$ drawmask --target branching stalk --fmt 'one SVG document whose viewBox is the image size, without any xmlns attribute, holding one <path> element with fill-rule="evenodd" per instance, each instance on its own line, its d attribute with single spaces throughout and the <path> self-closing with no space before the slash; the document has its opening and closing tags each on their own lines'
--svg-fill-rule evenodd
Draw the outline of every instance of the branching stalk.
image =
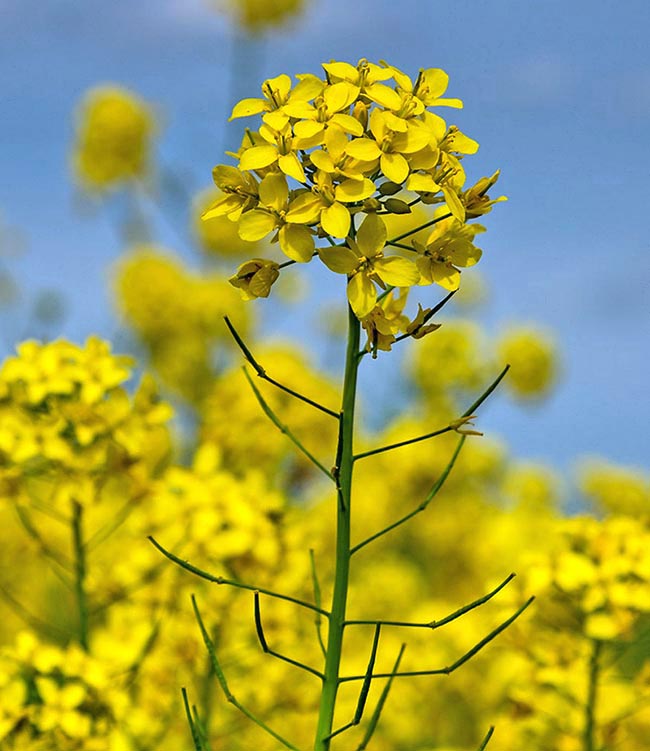
<svg viewBox="0 0 650 751">
<path fill-rule="evenodd" d="M 78 635 L 79 643 L 84 651 L 89 652 L 88 631 L 89 627 L 88 620 L 88 602 L 85 588 L 86 566 L 86 551 L 83 536 L 83 506 L 77 501 L 72 501 L 72 527 L 73 539 L 73 547 L 75 563 L 75 590 L 78 612 Z"/>
<path fill-rule="evenodd" d="M 350 560 L 350 534 L 351 496 L 353 465 L 353 442 L 356 392 L 359 361 L 360 323 L 352 310 L 348 305 L 348 335 L 341 410 L 339 438 L 336 455 L 337 459 L 334 473 L 337 484 L 337 497 L 336 565 L 325 663 L 323 687 L 321 695 L 314 751 L 329 751 L 330 741 L 337 693 L 340 681 L 339 675 L 348 591 Z"/>
<path fill-rule="evenodd" d="M 269 376 L 261 365 L 256 360 L 232 324 L 227 316 L 224 319 L 230 332 L 245 358 L 254 369 L 259 377 L 265 380 L 281 390 L 323 412 L 337 419 L 339 418 L 338 413 L 282 384 Z"/>
<path fill-rule="evenodd" d="M 268 589 L 213 575 L 183 560 L 163 547 L 151 536 L 147 537 L 153 545 L 166 557 L 184 569 L 208 581 L 218 584 L 228 585 L 237 588 L 260 593 L 277 599 L 281 599 L 298 605 L 329 617 L 329 612 L 303 600 L 281 593 L 273 591 Z"/>
</svg>

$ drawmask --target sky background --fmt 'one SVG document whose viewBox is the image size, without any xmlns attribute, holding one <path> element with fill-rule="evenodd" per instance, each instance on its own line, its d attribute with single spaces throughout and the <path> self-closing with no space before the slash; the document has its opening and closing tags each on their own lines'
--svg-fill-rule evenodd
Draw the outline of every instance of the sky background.
<svg viewBox="0 0 650 751">
<path fill-rule="evenodd" d="M 513 0 L 434 2 L 427 0 L 314 0 L 299 19 L 263 39 L 235 46 L 232 24 L 205 0 L 84 0 L 0 0 L 0 214 L 8 228 L 0 240 L 2 261 L 18 279 L 26 298 L 52 287 L 64 293 L 68 315 L 55 333 L 80 341 L 93 332 L 110 337 L 116 329 L 107 284 L 107 270 L 122 250 L 108 211 L 94 211 L 75 194 L 68 168 L 74 106 L 87 88 L 109 81 L 129 87 L 157 106 L 163 125 L 158 153 L 194 190 L 207 186 L 225 145 L 237 146 L 239 127 L 224 126 L 232 99 L 229 70 L 234 60 L 243 88 L 236 97 L 257 96 L 261 79 L 281 73 L 321 72 L 320 63 L 330 60 L 384 59 L 414 76 L 420 67 L 442 67 L 450 74 L 449 96 L 463 98 L 465 110 L 440 113 L 482 144 L 466 166 L 472 180 L 501 168 L 500 189 L 511 199 L 488 216 L 480 267 L 490 286 L 490 301 L 478 317 L 493 332 L 512 322 L 534 322 L 554 333 L 561 347 L 563 378 L 553 397 L 538 408 L 522 408 L 498 396 L 481 417 L 481 428 L 503 437 L 517 456 L 569 468 L 582 456 L 600 455 L 614 462 L 648 468 L 650 409 L 647 386 L 650 357 L 650 251 L 646 223 L 650 208 L 650 56 L 647 43 L 650 9 L 648 0 L 546 0 L 542 4 Z M 7 318 L 0 345 L 6 354 L 24 323 L 24 311 Z M 171 230 L 161 222 L 162 240 L 176 251 L 187 252 Z M 9 251 L 17 246 L 20 233 L 26 251 L 14 259 Z"/>
</svg>

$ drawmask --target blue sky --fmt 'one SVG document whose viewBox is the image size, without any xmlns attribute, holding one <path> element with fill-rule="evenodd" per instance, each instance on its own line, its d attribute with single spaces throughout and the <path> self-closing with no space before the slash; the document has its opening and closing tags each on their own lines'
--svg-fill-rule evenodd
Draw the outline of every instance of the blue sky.
<svg viewBox="0 0 650 751">
<path fill-rule="evenodd" d="M 305 15 L 275 35 L 240 48 L 242 95 L 255 96 L 260 79 L 283 72 L 319 72 L 319 63 L 329 60 L 385 59 L 412 74 L 420 67 L 443 67 L 451 77 L 449 93 L 466 101 L 453 120 L 482 144 L 468 169 L 474 178 L 502 168 L 502 190 L 511 198 L 488 217 L 481 268 L 491 287 L 490 304 L 479 314 L 490 330 L 509 322 L 534 321 L 555 332 L 562 348 L 564 378 L 554 397 L 540 409 L 520 409 L 501 396 L 486 411 L 481 426 L 504 437 L 516 455 L 569 467 L 578 456 L 598 454 L 616 462 L 646 466 L 650 409 L 646 384 L 650 361 L 650 245 L 645 224 L 650 206 L 650 56 L 647 51 L 650 5 L 643 0 L 523 3 L 519 0 L 432 2 L 425 0 L 322 0 L 308 3 Z M 95 331 L 109 337 L 116 327 L 107 291 L 107 269 L 121 250 L 108 214 L 79 203 L 69 180 L 68 159 L 74 105 L 88 87 L 108 81 L 128 86 L 158 106 L 164 127 L 159 150 L 163 162 L 174 166 L 195 189 L 208 185 L 213 164 L 222 160 L 225 121 L 231 104 L 228 85 L 233 46 L 231 25 L 204 0 L 73 1 L 0 0 L 0 215 L 25 235 L 27 253 L 9 261 L 27 295 L 52 286 L 64 292 L 70 312 L 59 333 L 78 340 Z M 163 240 L 181 252 L 172 234 Z"/>
</svg>

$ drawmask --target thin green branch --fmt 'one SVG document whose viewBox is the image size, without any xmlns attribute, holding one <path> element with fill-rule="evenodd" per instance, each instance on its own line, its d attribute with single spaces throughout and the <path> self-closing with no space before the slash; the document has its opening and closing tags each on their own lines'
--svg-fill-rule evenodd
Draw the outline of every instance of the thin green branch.
<svg viewBox="0 0 650 751">
<path fill-rule="evenodd" d="M 217 657 L 214 645 L 206 629 L 197 606 L 195 597 L 192 595 L 192 604 L 197 621 L 217 679 L 227 701 L 232 704 L 242 713 L 285 747 L 294 751 L 299 751 L 299 749 L 281 736 L 240 703 L 232 693 L 229 688 L 223 671 Z"/>
<path fill-rule="evenodd" d="M 324 677 L 321 672 L 301 662 L 288 657 L 274 650 L 269 647 L 265 637 L 263 628 L 259 598 L 259 591 L 254 591 L 254 618 L 257 636 L 262 649 L 265 653 L 275 657 L 280 660 L 299 668 L 316 676 L 322 680 Z"/>
<path fill-rule="evenodd" d="M 35 631 L 39 633 L 49 634 L 50 638 L 54 638 L 60 641 L 65 641 L 69 634 L 65 631 L 33 614 L 2 585 L 0 585 L 0 595 L 11 607 L 18 616 Z"/>
<path fill-rule="evenodd" d="M 375 731 L 389 693 L 392 685 L 393 679 L 398 672 L 400 663 L 406 646 L 403 642 L 400 648 L 399 653 L 388 680 L 383 689 L 377 704 L 371 718 L 367 729 L 363 739 L 357 748 L 357 751 L 364 751 L 372 737 Z"/>
<path fill-rule="evenodd" d="M 450 213 L 445 214 L 421 225 L 417 227 L 407 231 L 387 241 L 387 244 L 390 244 L 401 241 L 403 239 L 419 232 L 422 230 L 434 225 L 452 216 L 451 211 Z"/>
<path fill-rule="evenodd" d="M 190 708 L 186 690 L 183 686 L 181 690 L 185 711 L 193 742 L 195 751 L 204 751 L 204 747 L 199 729 L 195 722 Z"/>
<path fill-rule="evenodd" d="M 355 712 L 352 720 L 331 733 L 324 739 L 327 741 L 358 725 L 362 719 L 372 679 L 372 673 L 375 664 L 379 641 L 381 624 L 376 624 L 371 652 L 366 672 L 366 677 L 362 684 Z"/>
<path fill-rule="evenodd" d="M 89 618 L 87 594 L 85 588 L 86 566 L 86 553 L 83 535 L 83 506 L 77 501 L 73 501 L 72 531 L 73 535 L 73 547 L 75 558 L 75 589 L 78 611 L 79 642 L 84 651 L 89 652 Z"/>
<path fill-rule="evenodd" d="M 455 420 L 445 427 L 416 437 L 360 453 L 354 456 L 354 461 L 365 458 L 433 438 L 451 431 L 459 431 L 460 423 L 464 418 L 468 418 L 474 414 L 478 408 L 495 390 L 509 369 L 510 365 L 506 365 L 499 375 L 472 405 L 462 413 L 460 420 Z"/>
<path fill-rule="evenodd" d="M 445 427 L 417 437 L 381 447 L 356 454 L 354 458 L 355 461 L 399 448 L 433 438 L 451 431 L 455 429 L 450 425 Z"/>
<path fill-rule="evenodd" d="M 334 479 L 332 474 L 302 443 L 285 424 L 281 422 L 275 413 L 264 399 L 262 395 L 245 368 L 243 368 L 244 374 L 260 406 L 264 412 L 271 421 L 296 447 L 303 454 L 319 469 L 330 479 Z"/>
<path fill-rule="evenodd" d="M 587 700 L 585 706 L 585 724 L 583 734 L 583 745 L 584 751 L 596 751 L 596 708 L 598 692 L 598 683 L 600 667 L 600 655 L 602 648 L 602 642 L 598 640 L 593 640 L 589 662 L 588 675 L 588 687 Z"/>
<path fill-rule="evenodd" d="M 128 519 L 134 508 L 134 499 L 131 498 L 105 526 L 99 529 L 86 540 L 86 550 L 89 551 L 93 549 L 110 537 L 110 535 L 114 532 Z"/>
<path fill-rule="evenodd" d="M 407 245 L 399 242 L 392 242 L 388 241 L 385 245 L 397 248 L 413 253 L 419 252 L 412 246 Z"/>
<path fill-rule="evenodd" d="M 62 572 L 53 569 L 56 574 L 60 579 L 69 589 L 73 589 L 73 584 L 67 576 L 74 568 L 72 561 L 62 554 L 48 546 L 32 522 L 26 511 L 18 503 L 14 507 L 21 523 L 28 535 L 38 544 L 40 553 L 60 567 Z M 66 523 L 71 522 L 67 518 Z"/>
<path fill-rule="evenodd" d="M 413 337 L 426 325 L 430 319 L 446 305 L 452 298 L 456 294 L 458 290 L 451 290 L 442 300 L 426 313 L 419 325 L 412 331 L 396 337 L 395 342 L 396 343 L 405 339 Z"/>
<path fill-rule="evenodd" d="M 281 390 L 323 412 L 339 420 L 338 413 L 282 384 L 269 376 L 261 365 L 256 360 L 244 342 L 227 316 L 224 319 L 230 332 L 245 358 L 255 371 L 259 377 L 265 380 Z"/>
<path fill-rule="evenodd" d="M 328 611 L 300 599 L 257 586 L 247 584 L 220 576 L 215 576 L 183 560 L 160 545 L 152 536 L 148 536 L 149 541 L 166 557 L 184 569 L 208 581 L 221 585 L 223 584 L 254 592 L 257 591 L 265 595 L 293 603 L 310 610 L 318 612 L 329 618 L 330 615 Z"/>
<path fill-rule="evenodd" d="M 433 630 L 448 624 L 472 610 L 486 603 L 502 590 L 516 575 L 512 573 L 501 582 L 498 586 L 485 595 L 463 606 L 444 618 L 427 622 L 415 622 L 383 620 L 347 620 L 344 625 L 376 625 L 380 624 L 384 626 L 395 627 L 425 628 Z"/>
<path fill-rule="evenodd" d="M 438 479 L 434 484 L 426 497 L 415 509 L 381 530 L 377 532 L 351 548 L 350 553 L 352 555 L 370 543 L 400 526 L 405 523 L 418 514 L 424 511 L 442 487 L 450 473 L 465 442 L 466 436 L 462 435 L 449 462 Z"/>
<path fill-rule="evenodd" d="M 494 391 L 498 386 L 510 368 L 510 364 L 507 364 L 497 377 L 476 401 L 462 413 L 461 417 L 465 418 L 473 415 L 476 411 L 483 403 Z"/>
<path fill-rule="evenodd" d="M 443 668 L 430 670 L 416 671 L 408 671 L 396 673 L 382 673 L 374 674 L 372 678 L 381 678 L 393 676 L 396 677 L 410 677 L 436 675 L 449 675 L 466 663 L 507 628 L 528 608 L 535 598 L 531 597 L 511 616 L 494 629 L 485 637 L 477 643 L 452 664 Z M 365 679 L 365 675 L 358 675 L 339 678 L 341 683 L 345 682 L 363 680 Z"/>
<path fill-rule="evenodd" d="M 314 549 L 310 549 L 310 560 L 314 598 L 314 602 L 319 609 L 322 601 L 320 585 L 318 579 L 315 561 Z M 315 622 L 314 620 L 318 640 L 323 656 L 326 657 L 326 649 L 322 634 L 322 618 L 320 612 L 315 612 Z"/>
<path fill-rule="evenodd" d="M 486 748 L 495 730 L 494 726 L 491 726 L 488 731 L 485 737 L 476 751 L 485 751 Z"/>
</svg>

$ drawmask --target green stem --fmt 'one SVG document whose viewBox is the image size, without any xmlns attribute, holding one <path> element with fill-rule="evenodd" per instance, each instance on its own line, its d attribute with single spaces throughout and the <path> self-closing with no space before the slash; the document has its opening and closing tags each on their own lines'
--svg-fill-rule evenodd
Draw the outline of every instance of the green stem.
<svg viewBox="0 0 650 751">
<path fill-rule="evenodd" d="M 88 635 L 88 603 L 85 588 L 86 566 L 86 552 L 83 537 L 83 506 L 77 501 L 73 501 L 72 531 L 73 535 L 73 545 L 75 565 L 75 590 L 78 608 L 79 626 L 79 642 L 84 651 L 89 652 Z"/>
<path fill-rule="evenodd" d="M 351 494 L 353 467 L 353 451 L 354 417 L 359 360 L 360 324 L 352 310 L 348 305 L 348 336 L 340 422 L 340 427 L 335 474 L 337 482 L 337 519 L 335 575 L 327 643 L 325 666 L 314 751 L 329 751 L 337 692 L 340 682 L 339 675 L 348 591 L 350 560 L 350 536 Z"/>
<path fill-rule="evenodd" d="M 595 719 L 596 711 L 600 653 L 602 648 L 602 642 L 595 640 L 592 645 L 592 650 L 589 664 L 588 691 L 587 702 L 585 708 L 584 747 L 584 751 L 596 751 L 596 742 L 595 735 L 596 723 Z"/>
</svg>

